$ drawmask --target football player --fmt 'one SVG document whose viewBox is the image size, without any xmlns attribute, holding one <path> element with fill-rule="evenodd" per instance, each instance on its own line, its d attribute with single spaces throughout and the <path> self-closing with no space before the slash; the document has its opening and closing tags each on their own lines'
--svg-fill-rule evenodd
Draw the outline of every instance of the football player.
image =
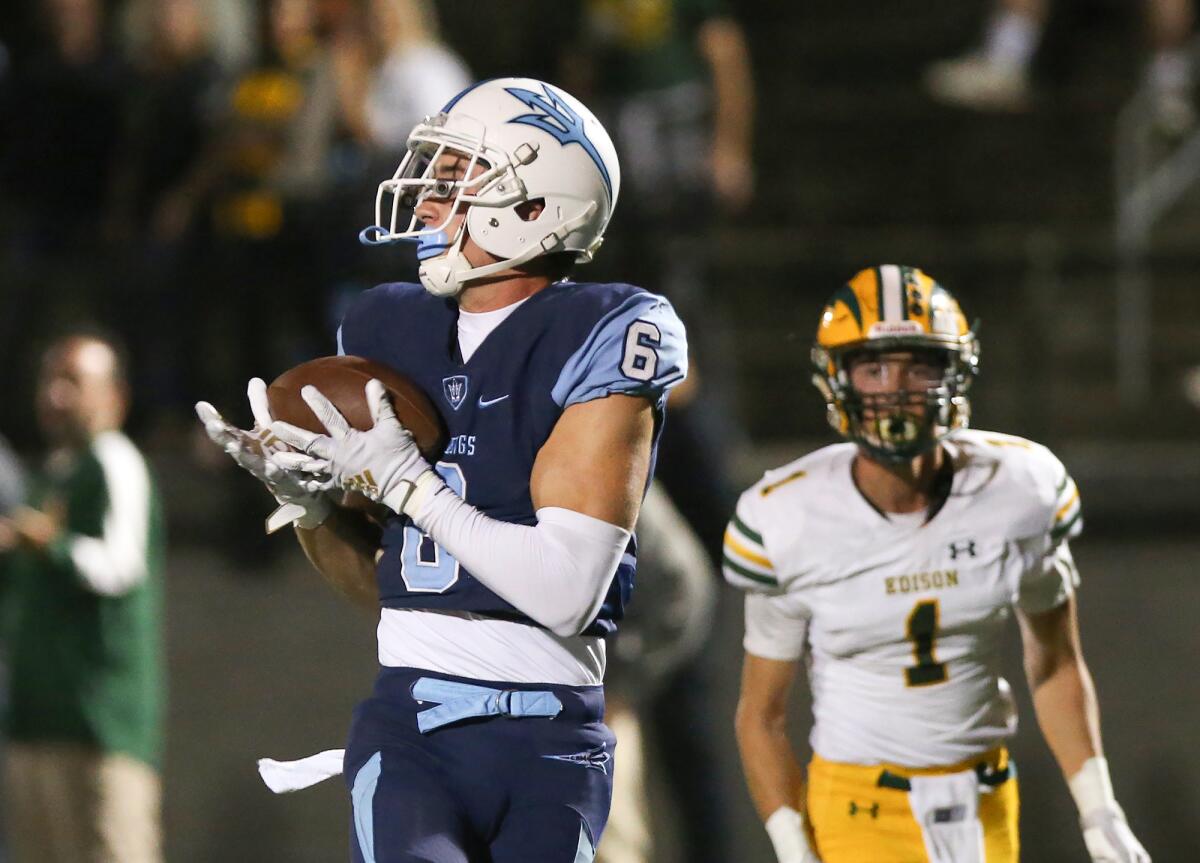
<svg viewBox="0 0 1200 863">
<path fill-rule="evenodd" d="M 940 863 L 1009 863 L 1018 859 L 1018 781 L 1004 744 L 1016 727 L 1011 691 L 998 673 L 1000 642 L 1010 614 L 1020 622 L 1027 675 L 1039 724 L 1079 808 L 1084 840 L 1094 862 L 1145 863 L 1148 859 L 1115 799 L 1100 741 L 1097 702 L 1080 648 L 1074 603 L 1078 577 L 1068 544 L 1082 529 L 1079 491 L 1060 461 L 1046 447 L 1009 435 L 970 429 L 968 392 L 978 364 L 979 344 L 951 293 L 912 267 L 886 265 L 861 271 L 835 293 L 823 310 L 812 355 L 830 422 L 848 442 L 828 446 L 769 473 L 742 495 L 725 537 L 724 576 L 745 592 L 745 656 L 736 728 L 746 781 L 781 863 L 882 863 L 924 860 Z M 807 654 L 813 698 L 812 757 L 805 780 L 784 732 L 785 708 L 799 660 Z"/>
<path fill-rule="evenodd" d="M 366 387 L 376 424 L 369 432 L 353 431 L 321 393 L 307 388 L 303 394 L 330 432 L 320 436 L 270 420 L 261 380 L 250 384 L 257 429 L 233 430 L 206 404 L 198 407 L 212 435 L 265 481 L 295 521 L 300 543 L 317 568 L 344 591 L 381 607 L 378 629 L 379 672 L 374 694 L 356 710 L 343 765 L 353 804 L 353 856 L 356 861 L 590 862 L 607 818 L 611 794 L 614 738 L 603 722 L 604 638 L 613 632 L 631 593 L 637 550 L 631 531 L 653 469 L 667 391 L 687 374 L 685 330 L 667 300 L 631 285 L 576 283 L 567 275 L 597 251 L 619 194 L 620 172 L 612 141 L 592 113 L 571 95 L 545 82 L 509 77 L 473 85 L 412 130 L 407 156 L 377 195 L 377 225 L 364 231 L 365 242 L 416 241 L 421 284 L 387 283 L 363 294 L 348 311 L 338 332 L 339 351 L 379 361 L 414 379 L 438 402 L 449 429 L 449 444 L 434 465 L 423 459 L 376 381 Z M 328 496 L 356 489 L 388 508 L 380 542 L 357 540 L 352 515 L 329 506 Z M 273 783 L 294 788 L 306 766 L 318 775 L 334 755 L 269 771 Z M 265 442 L 266 459 L 256 454 L 251 439 Z"/>
</svg>

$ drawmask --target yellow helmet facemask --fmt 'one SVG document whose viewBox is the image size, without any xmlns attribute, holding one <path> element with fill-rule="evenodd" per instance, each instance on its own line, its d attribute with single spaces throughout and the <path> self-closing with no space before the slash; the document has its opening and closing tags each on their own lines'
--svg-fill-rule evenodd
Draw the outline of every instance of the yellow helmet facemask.
<svg viewBox="0 0 1200 863">
<path fill-rule="evenodd" d="M 815 371 L 813 381 L 826 400 L 828 421 L 837 432 L 858 444 L 878 460 L 888 463 L 903 463 L 933 448 L 949 431 L 969 425 L 970 407 L 967 393 L 978 368 L 979 344 L 953 295 L 917 268 L 884 264 L 861 271 L 837 291 L 824 307 L 812 355 Z M 895 354 L 910 355 L 911 360 L 940 368 L 939 380 L 918 391 L 896 390 L 885 393 L 862 393 L 852 384 L 851 371 L 853 364 Z"/>
</svg>

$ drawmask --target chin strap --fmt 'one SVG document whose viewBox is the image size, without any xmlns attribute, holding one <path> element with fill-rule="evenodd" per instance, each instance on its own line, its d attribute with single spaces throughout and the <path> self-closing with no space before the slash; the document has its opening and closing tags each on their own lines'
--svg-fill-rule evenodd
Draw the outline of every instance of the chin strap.
<svg viewBox="0 0 1200 863">
<path fill-rule="evenodd" d="M 469 282 L 485 278 L 521 265 L 546 252 L 538 245 L 532 245 L 515 258 L 499 261 L 485 266 L 472 268 L 460 249 L 453 250 L 439 257 L 424 261 L 419 268 L 419 277 L 422 284 L 434 296 L 457 296 Z M 547 239 L 554 237 L 553 233 Z"/>
<path fill-rule="evenodd" d="M 530 244 L 517 256 L 480 267 L 471 267 L 462 252 L 460 241 L 466 225 L 465 219 L 455 239 L 447 241 L 444 231 L 421 237 L 417 256 L 421 260 L 419 275 L 421 283 L 431 294 L 441 297 L 457 296 L 470 282 L 492 276 L 522 265 L 538 257 L 561 249 L 567 237 L 590 220 L 598 208 L 596 202 L 590 202 L 578 215 L 564 222 L 538 242 Z M 423 250 L 448 249 L 449 251 L 428 256 L 421 255 Z"/>
</svg>

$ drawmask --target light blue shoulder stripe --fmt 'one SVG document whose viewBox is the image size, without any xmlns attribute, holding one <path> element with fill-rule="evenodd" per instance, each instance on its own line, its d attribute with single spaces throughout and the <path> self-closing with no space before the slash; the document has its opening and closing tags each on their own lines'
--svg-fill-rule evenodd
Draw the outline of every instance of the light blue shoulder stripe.
<svg viewBox="0 0 1200 863">
<path fill-rule="evenodd" d="M 582 345 L 566 362 L 551 393 L 553 400 L 562 408 L 617 393 L 658 397 L 685 378 L 687 371 L 687 345 L 685 328 L 669 302 L 663 297 L 643 292 L 631 296 L 597 322 Z"/>
<path fill-rule="evenodd" d="M 365 863 L 375 863 L 373 823 L 373 800 L 381 770 L 381 753 L 377 752 L 360 769 L 355 778 L 351 794 L 356 835 Z"/>
</svg>

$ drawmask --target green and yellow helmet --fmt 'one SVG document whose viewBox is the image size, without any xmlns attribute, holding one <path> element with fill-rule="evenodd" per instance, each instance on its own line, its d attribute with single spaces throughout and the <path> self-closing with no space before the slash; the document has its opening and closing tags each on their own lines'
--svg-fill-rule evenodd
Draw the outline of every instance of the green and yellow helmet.
<svg viewBox="0 0 1200 863">
<path fill-rule="evenodd" d="M 823 309 L 812 354 L 815 371 L 813 381 L 826 400 L 828 421 L 835 430 L 885 462 L 902 463 L 933 447 L 946 433 L 969 425 L 970 407 L 967 393 L 978 368 L 979 343 L 955 299 L 948 291 L 921 270 L 909 266 L 883 265 L 862 270 L 834 293 Z M 872 395 L 869 406 L 851 383 L 849 362 L 864 355 L 897 352 L 933 355 L 944 370 L 940 384 L 924 393 L 923 408 L 912 410 L 923 401 L 915 394 L 904 393 L 890 403 Z"/>
</svg>

